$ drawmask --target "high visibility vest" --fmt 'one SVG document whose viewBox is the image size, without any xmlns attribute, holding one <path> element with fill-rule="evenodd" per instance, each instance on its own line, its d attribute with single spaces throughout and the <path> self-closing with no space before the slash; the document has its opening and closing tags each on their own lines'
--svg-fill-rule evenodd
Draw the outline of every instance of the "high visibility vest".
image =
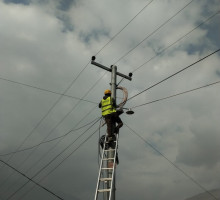
<svg viewBox="0 0 220 200">
<path fill-rule="evenodd" d="M 105 99 L 102 99 L 101 104 L 102 112 L 102 116 L 104 116 L 110 114 L 114 112 L 116 112 L 116 110 L 113 106 L 113 102 L 111 97 L 109 97 Z"/>
</svg>

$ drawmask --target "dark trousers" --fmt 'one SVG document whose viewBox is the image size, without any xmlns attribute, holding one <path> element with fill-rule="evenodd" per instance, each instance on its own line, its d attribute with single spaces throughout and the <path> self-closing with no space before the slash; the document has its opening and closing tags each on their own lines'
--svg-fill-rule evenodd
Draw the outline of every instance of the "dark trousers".
<svg viewBox="0 0 220 200">
<path fill-rule="evenodd" d="M 107 132 L 109 137 L 110 136 L 115 132 L 118 133 L 120 127 L 121 128 L 123 125 L 123 123 L 120 118 L 118 114 L 117 113 L 116 111 L 115 113 L 114 113 L 104 116 L 107 127 Z M 116 125 L 117 122 L 117 127 Z"/>
</svg>

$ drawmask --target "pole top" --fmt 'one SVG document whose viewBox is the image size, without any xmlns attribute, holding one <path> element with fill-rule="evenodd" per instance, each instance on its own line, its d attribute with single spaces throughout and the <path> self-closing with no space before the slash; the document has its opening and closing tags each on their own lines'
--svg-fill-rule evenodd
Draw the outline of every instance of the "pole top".
<svg viewBox="0 0 220 200">
<path fill-rule="evenodd" d="M 94 61 L 95 61 L 96 57 L 94 56 L 92 56 L 91 60 Z"/>
<path fill-rule="evenodd" d="M 92 56 L 91 60 L 91 64 L 95 65 L 101 68 L 106 70 L 107 71 L 112 72 L 112 66 L 115 66 L 117 70 L 117 66 L 113 65 L 112 64 L 110 68 L 109 68 L 103 65 L 96 62 L 95 61 L 96 57 L 94 56 Z M 130 72 L 128 76 L 123 74 L 119 72 L 116 72 L 116 75 L 120 76 L 131 81 L 133 79 L 131 78 L 133 74 Z"/>
</svg>

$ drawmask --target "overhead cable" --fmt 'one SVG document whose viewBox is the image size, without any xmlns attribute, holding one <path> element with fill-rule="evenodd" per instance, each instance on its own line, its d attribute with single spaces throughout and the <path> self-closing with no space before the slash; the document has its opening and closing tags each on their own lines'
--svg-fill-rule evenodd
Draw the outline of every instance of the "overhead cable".
<svg viewBox="0 0 220 200">
<path fill-rule="evenodd" d="M 64 149 L 52 159 L 43 167 L 35 173 L 35 175 L 31 177 L 31 179 L 35 178 L 38 175 L 45 169 L 53 162 L 62 154 L 68 149 L 81 137 L 96 124 L 100 119 L 97 119 L 99 120 L 95 120 L 97 121 L 95 122 L 79 136 Z M 29 180 L 25 183 L 14 192 L 5 200 L 7 200 L 11 199 L 14 195 L 18 193 L 22 188 L 30 182 L 30 180 Z"/>
<path fill-rule="evenodd" d="M 52 93 L 68 97 L 81 100 L 84 101 L 86 101 L 92 103 L 97 103 L 95 102 L 94 102 L 87 100 L 76 97 L 69 95 L 63 94 L 65 93 L 60 93 L 50 90 L 42 88 L 28 84 L 23 83 L 8 79 L 1 77 L 0 78 L 2 80 L 7 81 L 13 83 L 18 84 L 29 87 L 44 91 L 51 93 Z M 135 18 L 151 4 L 154 0 L 152 0 L 144 6 L 124 27 L 120 28 L 122 29 L 116 33 L 102 48 L 95 54 L 96 56 L 111 42 L 132 22 Z M 76 78 L 77 79 L 80 75 L 84 69 L 84 68 L 88 66 L 89 63 L 88 63 L 79 74 Z"/>
<path fill-rule="evenodd" d="M 26 147 L 26 148 L 20 150 L 7 153 L 1 154 L 0 155 L 1 156 L 6 156 L 16 153 L 18 153 L 32 149 L 43 144 L 48 143 L 49 143 L 56 140 L 64 137 L 68 135 L 73 132 L 77 131 L 89 125 L 98 119 L 100 119 L 100 117 L 97 118 L 86 124 L 78 128 L 72 129 L 66 133 L 62 135 L 49 140 L 44 141 L 30 147 Z"/>
<path fill-rule="evenodd" d="M 186 33 L 178 39 L 163 49 L 156 53 L 156 55 L 155 55 L 149 59 L 139 66 L 135 68 L 132 72 L 133 73 L 135 72 L 145 65 L 151 61 L 155 58 L 157 57 L 163 53 L 171 47 L 177 43 L 191 33 L 195 30 L 209 21 L 214 17 L 220 13 L 220 11 L 215 12 L 213 15 L 212 15 L 207 18 L 202 22 L 198 25 Z M 122 78 L 117 85 L 119 85 L 124 79 L 125 78 Z"/>
<path fill-rule="evenodd" d="M 34 127 L 28 134 L 16 149 L 17 152 L 34 132 L 44 120 L 49 114 L 62 98 L 65 93 L 69 90 L 78 78 L 86 68 L 87 67 L 89 63 L 87 63 L 87 64 L 80 72 L 77 76 L 69 85 L 65 90 L 60 96 L 53 104 L 49 109 L 38 122 Z M 10 154 L 12 155 L 8 158 L 7 162 L 8 162 L 13 158 L 14 154 Z M 2 169 L 1 167 L 0 171 Z"/>
<path fill-rule="evenodd" d="M 212 86 L 216 84 L 220 83 L 220 81 L 218 81 L 202 86 L 189 90 L 179 93 L 165 97 L 155 100 L 145 103 L 135 106 L 131 107 L 131 109 L 133 109 L 144 106 L 145 105 L 151 104 L 156 102 L 171 98 L 184 94 L 195 91 L 201 89 Z"/>
<path fill-rule="evenodd" d="M 95 55 L 96 57 L 107 45 L 121 33 L 134 19 L 144 10 L 155 0 L 152 0 L 144 6 L 130 21 L 119 31 L 103 46 Z"/>
<path fill-rule="evenodd" d="M 74 99 L 80 100 L 91 103 L 96 104 L 98 103 L 92 101 L 76 97 L 69 95 L 64 94 L 57 92 L 47 89 L 42 88 L 28 84 L 23 83 L 16 81 L 8 79 L 1 77 L 0 76 L 0 80 L 6 81 L 11 83 L 21 85 L 23 86 L 32 88 L 43 91 L 50 93 L 57 94 L 55 95 L 60 95 Z"/>
<path fill-rule="evenodd" d="M 139 95 L 148 90 L 154 87 L 167 80 L 183 71 L 202 61 L 209 57 L 210 56 L 220 51 L 220 49 L 217 50 L 200 59 L 184 68 L 171 75 L 164 79 L 151 86 L 136 94 L 129 98 L 128 101 Z"/>
<path fill-rule="evenodd" d="M 79 77 L 89 64 L 90 62 L 85 65 L 85 66 L 74 79 L 68 86 L 57 100 L 50 108 L 47 112 L 43 117 L 32 130 L 26 137 L 23 141 L 19 146 L 17 149 L 17 150 L 20 149 L 21 145 L 22 147 L 23 145 L 27 140 L 33 133 L 36 129 L 41 123 L 49 114 L 58 103 L 65 94 L 72 86 Z M 81 98 L 80 100 L 82 100 Z"/>
<path fill-rule="evenodd" d="M 32 168 L 37 166 L 41 161 L 44 158 L 61 142 L 67 135 L 61 138 L 48 150 L 36 161 L 24 172 L 27 173 L 32 169 Z M 72 129 L 74 129 L 94 110 L 97 106 L 94 107 L 80 120 L 79 121 Z M 22 161 L 19 166 L 20 168 L 31 156 L 35 151 L 36 149 L 29 154 L 28 155 L 24 161 L 23 159 L 23 163 Z M 0 186 L 1 187 L 5 184 L 8 179 L 13 175 L 13 173 L 11 174 L 4 180 Z M 49 134 L 49 135 L 46 136 L 43 141 L 45 141 L 53 131 L 57 127 L 59 123 L 58 123 L 56 127 L 54 127 Z M 16 183 L 16 181 L 14 181 L 14 186 Z M 38 148 L 38 146 L 35 147 Z"/>
<path fill-rule="evenodd" d="M 61 165 L 62 165 L 65 160 L 66 160 L 72 155 L 85 143 L 98 131 L 100 127 L 98 128 L 89 136 L 82 142 L 80 142 L 82 143 L 67 156 L 57 165 L 51 170 L 43 177 L 41 178 L 39 182 L 43 181 L 46 177 L 47 177 Z M 34 186 L 31 188 L 21 196 L 18 200 L 23 200 L 23 197 L 27 195 L 29 192 L 33 190 L 35 186 Z"/>
<path fill-rule="evenodd" d="M 49 114 L 58 103 L 61 99 L 72 86 L 79 77 L 88 66 L 90 64 L 90 60 L 83 68 L 76 77 L 69 85 L 57 100 L 48 111 L 41 119 L 28 135 L 27 135 L 23 141 L 18 147 L 16 150 L 16 151 L 20 149 L 27 140 L 33 133 L 41 123 Z M 110 41 L 101 48 L 96 55 L 102 51 L 118 34 L 127 26 L 130 22 L 144 10 L 152 1 L 150 3 L 145 6 L 142 10 L 138 12 L 134 18 L 119 31 L 111 40 L 110 38 Z M 13 158 L 13 153 L 12 155 L 8 160 L 8 161 Z M 103 74 L 102 78 L 104 76 Z"/>
<path fill-rule="evenodd" d="M 174 42 L 163 49 L 154 56 L 150 58 L 150 59 L 146 61 L 142 64 L 134 69 L 132 72 L 133 73 L 135 72 L 148 63 L 152 60 L 157 57 L 163 53 L 168 49 L 181 40 L 191 33 L 195 30 L 209 21 L 214 17 L 220 13 L 220 11 L 218 11 L 216 12 L 212 15 L 207 18 L 202 22 L 198 25 L 182 36 Z"/>
<path fill-rule="evenodd" d="M 32 130 L 25 138 L 21 144 L 20 144 L 16 150 L 19 150 L 27 140 L 33 133 L 42 122 L 49 114 L 58 103 L 61 99 L 72 86 L 82 73 L 87 67 L 89 65 L 90 61 L 83 67 L 83 68 L 76 77 L 70 84 L 63 93 L 62 93 L 60 97 L 52 106 L 48 111 L 40 120 Z M 102 51 L 122 30 L 124 30 L 127 25 L 128 27 L 128 24 L 142 12 L 153 0 L 151 2 L 144 6 L 142 10 L 137 13 L 133 18 L 133 19 L 128 22 L 111 40 L 110 38 L 110 41 L 101 48 L 96 55 Z M 8 161 L 13 158 L 13 153 L 10 158 L 9 157 Z M 97 81 L 96 85 L 98 83 Z M 102 78 L 104 75 L 101 77 Z M 101 80 L 100 78 L 99 80 Z"/>
<path fill-rule="evenodd" d="M 160 29 L 165 25 L 172 19 L 175 17 L 188 6 L 195 0 L 192 0 L 182 8 L 167 20 L 156 29 L 152 32 L 140 42 L 134 47 L 122 56 L 116 61 L 115 60 L 114 65 L 117 63 L 131 52 L 135 49 L 141 44 L 145 41 Z"/>
<path fill-rule="evenodd" d="M 42 142 L 46 140 L 53 132 L 70 114 L 78 105 L 81 101 L 78 101 L 78 103 L 63 117 L 50 132 L 46 135 L 42 141 Z M 106 74 L 103 74 L 95 83 L 95 84 L 91 86 L 87 92 L 82 98 L 85 98 L 88 94 L 88 93 L 92 91 L 92 90 L 98 83 L 103 77 Z M 33 151 L 29 153 L 25 159 L 21 162 L 19 167 L 25 163 L 31 156 L 36 150 L 37 147 L 38 149 L 38 145 Z M 2 187 L 9 178 L 9 177 L 14 174 L 10 174 L 1 184 L 0 187 Z M 48 152 L 54 148 L 58 145 L 60 141 L 58 141 L 45 155 L 44 153 L 43 157 L 47 155 Z M 12 157 L 15 154 L 11 154 Z M 93 110 L 95 107 L 92 109 Z M 11 156 L 9 159 L 10 160 Z"/>
<path fill-rule="evenodd" d="M 61 95 L 60 97 L 53 105 L 43 117 L 32 130 L 25 138 L 21 144 L 20 144 L 16 150 L 19 150 L 22 145 L 23 147 L 23 145 L 27 140 L 33 133 L 36 129 L 41 123 L 49 114 L 52 110 L 57 104 L 65 93 L 66 93 L 78 78 L 87 67 L 88 66 L 90 62 L 88 62 L 83 68 L 77 76 L 66 89 Z M 12 160 L 13 155 L 12 153 L 12 155 L 8 160 L 8 162 L 11 158 Z M 149 5 L 148 3 L 146 6 Z M 152 2 L 151 0 L 150 4 Z M 100 52 L 99 50 L 98 54 Z M 139 13 L 140 15 L 140 12 Z"/>
<path fill-rule="evenodd" d="M 31 178 L 30 178 L 26 175 L 15 168 L 6 162 L 2 160 L 0 160 L 0 162 L 1 162 L 12 169 L 13 170 L 15 171 L 24 177 L 28 179 L 28 181 L 31 181 L 32 182 L 47 192 L 56 197 L 59 199 L 64 200 L 64 199 L 59 196 L 47 188 L 38 183 Z"/>
<path fill-rule="evenodd" d="M 54 131 L 64 120 L 68 117 L 79 104 L 81 101 L 79 100 L 66 115 L 58 122 L 55 126 L 44 138 L 41 142 L 45 141 Z M 37 146 L 33 151 L 29 153 L 25 159 L 21 162 L 19 167 L 25 163 L 37 149 L 40 146 Z M 86 97 L 87 96 L 89 92 L 91 92 L 94 87 L 98 84 L 99 80 L 104 76 L 101 76 L 98 80 L 98 81 L 96 81 L 94 85 L 91 86 L 82 98 L 82 99 Z M 0 187 L 5 184 L 3 183 L 12 175 L 11 173 L 8 177 L 8 178 L 5 179 L 0 186 Z M 10 160 L 14 155 L 15 154 L 11 154 L 11 158 L 10 156 L 8 160 Z M 18 149 L 14 150 L 17 151 L 18 151 Z M 41 123 L 40 121 L 39 124 Z M 34 128 L 33 131 L 35 130 Z M 23 142 L 24 144 L 24 141 Z"/>
<path fill-rule="evenodd" d="M 188 174 L 182 169 L 179 167 L 166 156 L 161 152 L 153 145 L 148 141 L 145 139 L 135 131 L 126 124 L 125 124 L 127 128 L 131 131 L 142 140 L 158 153 L 160 155 L 165 159 L 173 166 L 177 169 L 185 176 L 189 178 L 189 180 L 190 180 L 194 183 L 205 192 L 210 195 L 213 199 L 218 200 L 217 197 L 216 197 L 209 191 L 197 181 Z"/>
</svg>

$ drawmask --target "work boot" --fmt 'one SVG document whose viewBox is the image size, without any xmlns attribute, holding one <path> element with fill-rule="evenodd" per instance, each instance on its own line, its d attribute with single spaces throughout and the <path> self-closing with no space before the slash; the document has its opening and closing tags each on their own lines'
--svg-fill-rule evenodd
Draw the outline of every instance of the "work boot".
<svg viewBox="0 0 220 200">
<path fill-rule="evenodd" d="M 109 143 L 116 140 L 116 138 L 115 134 L 111 134 L 113 135 L 108 136 L 107 140 Z"/>
<path fill-rule="evenodd" d="M 113 140 L 113 135 L 109 135 L 111 136 L 108 136 L 107 140 L 108 142 L 112 142 Z"/>
<path fill-rule="evenodd" d="M 110 148 L 115 149 L 115 144 L 116 146 L 115 140 L 116 142 L 116 136 L 114 134 L 110 136 L 108 140 L 108 147 L 112 147 Z"/>
</svg>

